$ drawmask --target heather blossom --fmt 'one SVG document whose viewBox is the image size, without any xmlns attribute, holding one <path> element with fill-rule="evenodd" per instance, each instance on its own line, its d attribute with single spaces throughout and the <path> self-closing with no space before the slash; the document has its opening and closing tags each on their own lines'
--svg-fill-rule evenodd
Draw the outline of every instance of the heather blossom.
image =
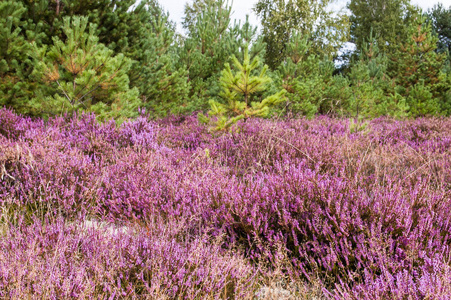
<svg viewBox="0 0 451 300">
<path fill-rule="evenodd" d="M 347 120 L 329 118 L 273 120 L 250 119 L 237 125 L 240 129 L 227 133 L 212 133 L 193 116 L 175 117 L 152 121 L 143 114 L 135 120 L 117 124 L 113 121 L 98 124 L 94 115 L 86 114 L 51 118 L 47 121 L 23 117 L 3 108 L 0 112 L 0 200 L 2 211 L 0 227 L 0 297 L 23 299 L 33 295 L 53 299 L 69 298 L 250 299 L 275 292 L 298 299 L 324 298 L 333 299 L 448 299 L 451 295 L 451 272 L 449 266 L 451 233 L 451 119 L 432 118 L 400 121 L 383 118 L 370 121 L 365 130 L 353 130 Z"/>
</svg>

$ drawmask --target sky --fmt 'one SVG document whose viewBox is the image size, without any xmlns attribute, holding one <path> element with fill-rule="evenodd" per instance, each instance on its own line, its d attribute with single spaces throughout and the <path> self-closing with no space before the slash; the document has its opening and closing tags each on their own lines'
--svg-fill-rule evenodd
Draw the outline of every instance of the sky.
<svg viewBox="0 0 451 300">
<path fill-rule="evenodd" d="M 234 0 L 232 8 L 232 19 L 238 19 L 244 21 L 247 13 L 250 21 L 254 26 L 259 26 L 259 22 L 252 10 L 253 7 L 258 0 Z M 192 3 L 192 0 L 159 0 L 159 3 L 163 6 L 165 10 L 169 12 L 170 19 L 176 22 L 178 31 L 182 33 L 183 31 L 181 27 L 181 24 L 184 13 L 184 8 L 186 3 L 188 2 Z M 428 8 L 432 8 L 434 4 L 441 3 L 446 7 L 451 6 L 451 0 L 411 0 L 411 3 L 420 6 L 423 10 L 427 10 Z M 345 7 L 347 0 L 338 0 L 334 4 L 334 10 L 339 8 Z"/>
</svg>

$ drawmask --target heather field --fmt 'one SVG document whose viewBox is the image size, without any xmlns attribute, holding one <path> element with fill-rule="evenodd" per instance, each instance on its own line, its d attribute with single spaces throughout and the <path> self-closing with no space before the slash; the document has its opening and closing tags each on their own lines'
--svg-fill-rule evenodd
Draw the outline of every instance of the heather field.
<svg viewBox="0 0 451 300">
<path fill-rule="evenodd" d="M 118 126 L 113 122 L 98 124 L 93 115 L 52 118 L 46 121 L 21 117 L 6 109 L 0 109 L 0 298 L 15 299 L 326 299 L 451 299 L 451 119 L 435 118 L 398 121 L 380 118 L 359 126 L 350 121 L 329 118 L 274 120 L 251 119 L 240 123 L 233 133 L 212 133 L 194 117 L 173 117 L 151 122 L 144 116 Z"/>
</svg>

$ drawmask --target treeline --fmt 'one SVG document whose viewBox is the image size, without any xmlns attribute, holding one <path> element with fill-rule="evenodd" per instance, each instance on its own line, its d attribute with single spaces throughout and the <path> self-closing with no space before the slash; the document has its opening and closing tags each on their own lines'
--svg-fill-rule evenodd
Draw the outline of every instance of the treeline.
<svg viewBox="0 0 451 300">
<path fill-rule="evenodd" d="M 451 114 L 451 9 L 438 5 L 425 13 L 405 0 L 350 0 L 347 6 L 351 15 L 328 10 L 331 0 L 259 0 L 254 9 L 262 24 L 261 33 L 247 22 L 232 21 L 231 5 L 223 0 L 197 0 L 185 6 L 184 35 L 178 34 L 168 15 L 156 0 L 136 2 L 132 0 L 3 0 L 0 5 L 0 106 L 10 107 L 22 114 L 42 117 L 82 110 L 95 113 L 100 120 L 112 118 L 120 120 L 137 115 L 140 106 L 155 116 L 203 111 L 202 120 L 208 122 L 211 116 L 218 116 L 217 127 L 224 128 L 244 117 L 288 114 L 311 116 L 322 114 L 359 118 L 370 118 L 380 116 L 409 117 Z M 357 50 L 347 53 L 343 51 L 347 42 L 355 43 Z"/>
</svg>

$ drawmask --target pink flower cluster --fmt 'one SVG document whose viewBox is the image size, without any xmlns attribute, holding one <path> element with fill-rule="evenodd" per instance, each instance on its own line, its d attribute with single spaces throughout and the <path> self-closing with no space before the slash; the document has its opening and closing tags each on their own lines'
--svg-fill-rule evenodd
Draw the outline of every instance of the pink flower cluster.
<svg viewBox="0 0 451 300">
<path fill-rule="evenodd" d="M 450 243 L 451 239 L 451 119 L 422 119 L 402 121 L 376 119 L 354 131 L 348 121 L 328 118 L 277 120 L 247 120 L 231 133 L 211 133 L 192 116 L 173 117 L 151 122 L 144 116 L 118 126 L 113 122 L 98 124 L 93 115 L 53 118 L 47 121 L 25 118 L 3 108 L 0 112 L 0 199 L 3 212 L 0 230 L 0 296 L 17 298 L 34 294 L 49 298 L 134 297 L 199 299 L 204 298 L 252 299 L 267 278 L 277 270 L 291 283 L 320 284 L 322 297 L 337 299 L 449 299 L 451 295 Z M 116 226 L 124 226 L 130 230 L 113 233 L 100 227 L 84 228 L 87 220 L 96 220 Z M 301 289 L 292 289 L 296 297 Z"/>
</svg>

